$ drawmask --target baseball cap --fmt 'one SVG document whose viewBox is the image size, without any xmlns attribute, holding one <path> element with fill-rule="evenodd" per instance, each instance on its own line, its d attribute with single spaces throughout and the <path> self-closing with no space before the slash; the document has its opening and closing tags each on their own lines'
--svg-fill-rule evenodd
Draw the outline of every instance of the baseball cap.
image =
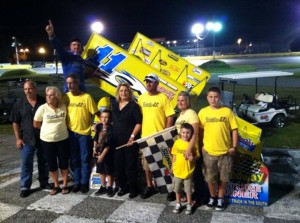
<svg viewBox="0 0 300 223">
<path fill-rule="evenodd" d="M 152 73 L 148 75 L 147 75 L 144 80 L 144 81 L 148 81 L 146 80 L 153 82 L 159 82 L 159 78 L 157 77 L 158 76 Z"/>
<path fill-rule="evenodd" d="M 70 42 L 70 43 L 74 42 L 78 42 L 81 43 L 81 40 L 77 37 L 73 37 Z"/>
</svg>

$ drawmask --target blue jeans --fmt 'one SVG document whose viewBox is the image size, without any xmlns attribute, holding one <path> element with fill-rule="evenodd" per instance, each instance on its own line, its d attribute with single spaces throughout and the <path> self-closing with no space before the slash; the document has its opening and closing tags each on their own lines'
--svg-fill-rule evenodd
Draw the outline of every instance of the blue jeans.
<svg viewBox="0 0 300 223">
<path fill-rule="evenodd" d="M 22 148 L 21 153 L 21 160 L 22 158 L 21 167 L 21 179 L 20 184 L 21 190 L 29 190 L 31 186 L 32 182 L 33 165 L 34 161 L 34 157 L 35 151 L 37 155 L 38 169 L 38 179 L 40 183 L 41 186 L 48 184 L 49 175 L 48 166 L 41 147 L 36 147 L 25 144 Z"/>
<path fill-rule="evenodd" d="M 69 132 L 70 146 L 70 160 L 71 168 L 73 172 L 74 182 L 74 184 L 88 184 L 89 182 L 90 175 L 91 169 L 92 147 L 91 142 L 91 136 L 89 135 L 82 135 L 71 131 Z"/>
</svg>

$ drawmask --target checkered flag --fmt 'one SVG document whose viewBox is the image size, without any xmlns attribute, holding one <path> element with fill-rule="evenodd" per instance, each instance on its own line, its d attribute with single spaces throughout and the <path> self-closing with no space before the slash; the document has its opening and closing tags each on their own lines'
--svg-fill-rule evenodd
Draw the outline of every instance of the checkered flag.
<svg viewBox="0 0 300 223">
<path fill-rule="evenodd" d="M 144 138 L 140 139 L 136 141 L 141 149 L 148 163 L 150 169 L 155 179 L 160 193 L 166 193 L 172 191 L 172 178 L 169 171 L 172 165 L 172 159 L 170 153 L 170 149 L 173 146 L 175 137 L 178 135 L 177 130 L 174 126 Z"/>
</svg>

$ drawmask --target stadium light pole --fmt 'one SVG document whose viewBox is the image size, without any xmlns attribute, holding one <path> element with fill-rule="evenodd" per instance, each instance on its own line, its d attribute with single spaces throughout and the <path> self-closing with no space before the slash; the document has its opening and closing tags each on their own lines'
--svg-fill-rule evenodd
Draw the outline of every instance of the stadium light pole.
<svg viewBox="0 0 300 223">
<path fill-rule="evenodd" d="M 44 47 L 40 47 L 38 51 L 42 56 L 43 65 L 45 62 L 45 55 L 46 51 Z"/>
<path fill-rule="evenodd" d="M 206 28 L 208 31 L 212 31 L 213 33 L 213 60 L 215 60 L 215 34 L 221 30 L 222 28 L 222 24 L 219 22 L 209 22 L 206 24 Z"/>
<path fill-rule="evenodd" d="M 12 37 L 13 42 L 11 46 L 15 48 L 16 60 L 16 61 L 19 66 L 19 60 L 18 49 L 18 45 L 20 45 L 17 41 L 16 37 Z"/>
<path fill-rule="evenodd" d="M 197 39 L 196 38 L 197 50 L 197 55 L 199 55 L 199 40 L 203 40 L 205 38 L 203 38 L 199 35 L 202 34 L 204 30 L 204 28 L 203 24 L 199 23 L 195 23 L 192 27 L 191 32 L 196 35 Z"/>
<path fill-rule="evenodd" d="M 238 47 L 239 45 L 238 50 L 239 52 L 238 53 L 240 54 L 240 47 L 242 40 L 240 37 L 237 41 Z"/>
<path fill-rule="evenodd" d="M 102 33 L 103 29 L 104 31 L 104 25 L 99 21 L 95 21 L 97 22 L 93 22 L 91 25 L 91 30 L 99 34 Z"/>
</svg>

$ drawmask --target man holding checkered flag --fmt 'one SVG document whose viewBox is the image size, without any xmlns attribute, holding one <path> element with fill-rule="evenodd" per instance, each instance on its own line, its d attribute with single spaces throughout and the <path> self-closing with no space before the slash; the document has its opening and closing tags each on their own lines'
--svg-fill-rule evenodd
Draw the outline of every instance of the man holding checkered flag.
<svg viewBox="0 0 300 223">
<path fill-rule="evenodd" d="M 159 78 L 154 74 L 150 74 L 145 77 L 146 85 L 147 92 L 139 96 L 138 101 L 142 111 L 143 116 L 142 127 L 142 138 L 149 136 L 172 126 L 173 124 L 173 117 L 175 113 L 172 105 L 170 101 L 165 94 L 159 92 L 157 88 L 159 83 Z M 152 182 L 152 173 L 150 169 L 144 153 L 142 160 L 142 165 L 145 172 L 147 187 L 141 195 L 141 199 L 145 199 L 151 196 L 155 193 L 154 186 Z"/>
</svg>

